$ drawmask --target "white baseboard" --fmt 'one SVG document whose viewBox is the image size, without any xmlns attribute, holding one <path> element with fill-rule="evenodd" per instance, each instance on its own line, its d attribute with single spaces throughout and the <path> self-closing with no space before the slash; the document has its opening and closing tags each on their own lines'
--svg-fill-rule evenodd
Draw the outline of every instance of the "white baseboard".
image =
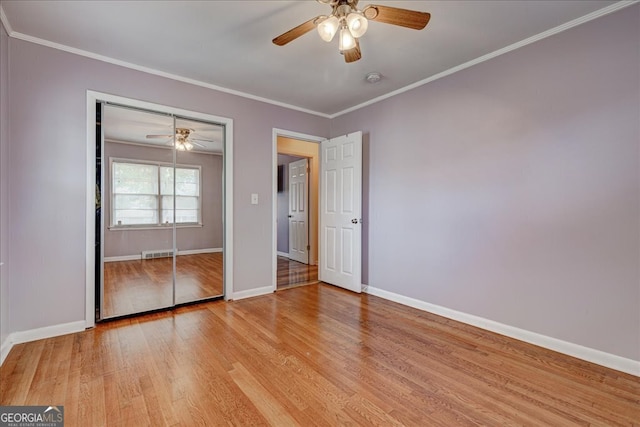
<svg viewBox="0 0 640 427">
<path fill-rule="evenodd" d="M 131 260 L 141 260 L 141 255 L 139 254 L 137 255 L 117 256 L 109 257 L 105 257 L 104 260 L 105 263 L 110 262 L 133 261 Z"/>
<path fill-rule="evenodd" d="M 183 250 L 178 250 L 178 256 L 185 255 L 190 255 L 208 253 L 216 253 L 223 252 L 223 248 L 204 248 L 206 249 Z M 109 257 L 105 257 L 103 262 L 115 262 L 137 260 L 141 260 L 141 254 L 136 254 L 134 255 L 117 256 Z"/>
<path fill-rule="evenodd" d="M 258 288 L 246 290 L 247 291 L 234 292 L 232 299 L 237 300 L 248 298 L 270 294 L 274 292 L 273 286 L 267 286 Z"/>
<path fill-rule="evenodd" d="M 640 361 L 633 360 L 551 337 L 504 324 L 477 316 L 454 310 L 366 285 L 363 292 L 418 309 L 497 333 L 574 357 L 636 376 L 640 377 Z"/>
<path fill-rule="evenodd" d="M 11 333 L 2 345 L 0 352 L 0 365 L 2 364 L 14 345 L 57 336 L 64 335 L 71 333 L 80 332 L 85 330 L 85 322 L 83 319 L 82 321 L 78 321 L 29 330 Z"/>
<path fill-rule="evenodd" d="M 178 256 L 185 255 L 203 254 L 206 253 L 216 253 L 223 252 L 223 248 L 205 248 L 205 249 L 183 250 L 178 250 Z"/>
</svg>

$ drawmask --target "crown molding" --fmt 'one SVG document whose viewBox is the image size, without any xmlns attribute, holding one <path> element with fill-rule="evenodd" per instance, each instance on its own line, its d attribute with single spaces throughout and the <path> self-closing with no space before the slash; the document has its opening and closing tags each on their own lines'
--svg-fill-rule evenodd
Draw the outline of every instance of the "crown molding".
<svg viewBox="0 0 640 427">
<path fill-rule="evenodd" d="M 424 79 L 412 84 L 341 111 L 330 115 L 329 118 L 332 119 L 376 103 L 411 90 L 478 64 L 546 38 L 582 24 L 625 8 L 639 2 L 640 0 L 624 0 L 611 5 L 543 32 L 495 51 L 487 54 Z"/>
<path fill-rule="evenodd" d="M 261 102 L 293 110 L 326 118 L 329 118 L 329 115 L 278 101 L 235 90 L 189 78 L 124 61 L 87 51 L 60 44 L 13 31 L 11 37 L 78 55 L 142 72 L 174 80 L 193 85 Z"/>
<path fill-rule="evenodd" d="M 37 44 L 108 63 L 162 77 L 261 102 L 325 118 L 332 119 L 363 108 L 411 90 L 499 56 L 582 24 L 612 13 L 638 3 L 640 0 L 623 0 L 528 38 L 444 71 L 409 85 L 341 111 L 330 114 L 316 111 L 220 86 L 139 65 L 53 42 L 14 31 L 1 5 L 0 6 L 0 19 L 10 37 Z"/>
<path fill-rule="evenodd" d="M 6 31 L 9 36 L 12 36 L 13 30 L 7 17 L 1 4 L 0 5 L 0 20 Z"/>
<path fill-rule="evenodd" d="M 120 60 L 103 55 L 57 43 L 18 32 L 12 29 L 4 11 L 0 4 L 0 17 L 10 37 L 59 50 L 96 60 L 158 76 L 205 88 L 273 105 L 325 118 L 329 118 L 328 114 L 315 111 L 278 101 L 235 90 L 189 78 Z"/>
</svg>

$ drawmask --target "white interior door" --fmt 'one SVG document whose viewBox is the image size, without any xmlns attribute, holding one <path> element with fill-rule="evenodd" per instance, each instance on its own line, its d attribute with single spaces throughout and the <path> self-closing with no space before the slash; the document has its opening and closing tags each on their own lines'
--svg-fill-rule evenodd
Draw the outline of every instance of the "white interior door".
<svg viewBox="0 0 640 427">
<path fill-rule="evenodd" d="M 355 292 L 361 292 L 361 242 L 362 228 L 361 224 L 362 206 L 362 132 L 357 132 L 321 142 L 320 151 L 320 195 L 320 255 L 319 280 L 342 287 Z"/>
<path fill-rule="evenodd" d="M 289 194 L 289 258 L 305 264 L 309 264 L 309 244 L 308 221 L 308 159 L 303 159 L 289 164 L 288 170 Z"/>
</svg>

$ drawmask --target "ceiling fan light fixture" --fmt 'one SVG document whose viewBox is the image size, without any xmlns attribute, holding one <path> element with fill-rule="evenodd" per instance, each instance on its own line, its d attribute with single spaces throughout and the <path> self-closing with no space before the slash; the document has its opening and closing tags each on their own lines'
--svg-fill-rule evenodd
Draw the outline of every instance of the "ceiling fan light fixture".
<svg viewBox="0 0 640 427">
<path fill-rule="evenodd" d="M 339 48 L 340 52 L 343 52 L 352 49 L 356 47 L 356 40 L 346 25 L 345 25 L 340 29 L 339 42 Z"/>
<path fill-rule="evenodd" d="M 335 16 L 330 16 L 330 17 L 322 21 L 317 25 L 317 29 L 320 36 L 324 41 L 328 42 L 332 41 L 332 40 L 338 29 L 339 25 L 339 19 Z"/>
<path fill-rule="evenodd" d="M 193 131 L 192 129 L 184 128 L 176 128 L 175 146 L 176 150 L 181 151 L 188 151 L 193 149 L 193 144 L 187 140 Z"/>
<path fill-rule="evenodd" d="M 188 141 L 178 141 L 175 146 L 177 151 L 189 151 L 193 149 L 193 144 L 192 144 Z"/>
<path fill-rule="evenodd" d="M 359 38 L 365 34 L 368 28 L 368 21 L 361 11 L 354 10 L 347 15 L 346 19 L 348 27 L 351 33 L 354 38 Z"/>
<path fill-rule="evenodd" d="M 389 6 L 369 5 L 361 10 L 357 8 L 359 0 L 316 0 L 320 3 L 330 6 L 332 10 L 329 16 L 321 15 L 307 21 L 274 38 L 272 42 L 278 46 L 283 46 L 309 32 L 315 28 L 323 40 L 330 42 L 339 30 L 339 50 L 347 64 L 360 60 L 362 56 L 359 40 L 366 32 L 368 28 L 368 20 L 399 26 L 416 30 L 422 30 L 428 23 L 431 17 L 430 13 Z"/>
</svg>

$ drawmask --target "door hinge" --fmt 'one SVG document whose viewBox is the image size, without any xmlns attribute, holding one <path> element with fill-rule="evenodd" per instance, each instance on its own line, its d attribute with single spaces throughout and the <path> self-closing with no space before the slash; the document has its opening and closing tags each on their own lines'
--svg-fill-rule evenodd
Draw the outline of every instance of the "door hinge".
<svg viewBox="0 0 640 427">
<path fill-rule="evenodd" d="M 310 250 L 311 249 L 310 245 L 307 245 L 307 250 Z"/>
</svg>

